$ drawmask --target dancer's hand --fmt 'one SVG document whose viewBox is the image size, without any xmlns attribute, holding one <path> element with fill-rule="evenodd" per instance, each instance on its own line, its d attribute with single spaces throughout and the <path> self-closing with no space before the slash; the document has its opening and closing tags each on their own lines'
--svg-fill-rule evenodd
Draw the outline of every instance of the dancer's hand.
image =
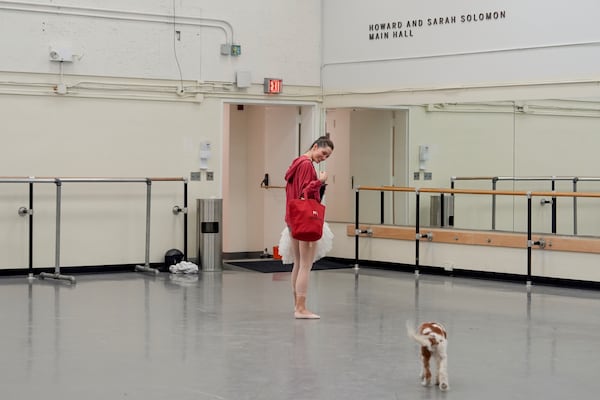
<svg viewBox="0 0 600 400">
<path fill-rule="evenodd" d="M 320 171 L 320 175 L 319 180 L 322 182 L 320 183 L 325 183 L 327 180 L 328 176 L 326 171 Z"/>
</svg>

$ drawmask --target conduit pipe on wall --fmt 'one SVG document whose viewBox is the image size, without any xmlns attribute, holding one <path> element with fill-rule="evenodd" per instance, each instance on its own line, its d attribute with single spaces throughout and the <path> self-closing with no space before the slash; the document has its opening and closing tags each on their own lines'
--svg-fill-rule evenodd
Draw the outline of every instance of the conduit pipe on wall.
<svg viewBox="0 0 600 400">
<path fill-rule="evenodd" d="M 203 102 L 205 98 L 214 97 L 240 100 L 242 97 L 246 103 L 255 101 L 260 102 L 264 101 L 265 96 L 262 92 L 262 85 L 259 92 L 257 84 L 253 92 L 243 92 L 235 90 L 235 85 L 230 82 L 201 82 L 185 85 L 183 94 L 177 93 L 177 86 L 173 84 L 136 84 L 86 81 L 72 83 L 65 81 L 68 92 L 59 96 L 83 98 L 131 100 L 194 103 L 199 104 Z M 0 81 L 0 95 L 57 96 L 55 82 L 28 82 Z M 304 93 L 300 91 L 294 93 L 290 91 L 278 98 L 277 104 L 292 104 L 296 105 L 298 100 L 320 103 L 324 100 L 317 91 Z"/>
<path fill-rule="evenodd" d="M 175 16 L 171 14 L 164 14 L 143 12 L 82 7 L 54 4 L 45 4 L 24 2 L 0 1 L 0 9 L 4 10 L 26 12 L 71 16 L 95 18 L 153 23 L 186 25 L 219 29 L 225 33 L 226 41 L 229 44 L 234 43 L 234 35 L 233 26 L 227 20 L 208 18 L 184 16 Z"/>
<path fill-rule="evenodd" d="M 199 90 L 186 90 L 185 95 L 177 94 L 175 85 L 132 85 L 103 83 L 99 82 L 95 84 L 93 83 L 82 84 L 78 83 L 73 84 L 65 83 L 69 92 L 59 95 L 81 98 L 121 99 L 134 100 L 140 100 L 178 102 L 201 103 L 204 99 L 204 92 L 210 93 L 209 89 L 205 91 Z M 18 82 L 0 81 L 0 94 L 13 95 L 44 96 L 53 95 L 57 95 L 57 84 L 52 82 Z M 224 82 L 223 87 L 228 84 Z M 224 88 L 223 92 L 228 93 Z"/>
<path fill-rule="evenodd" d="M 557 99 L 550 103 L 546 103 L 542 101 L 530 101 L 518 103 L 513 102 L 477 103 L 434 103 L 424 106 L 427 112 L 464 113 L 490 113 L 513 114 L 545 115 L 560 116 L 583 117 L 600 118 L 600 101 L 595 102 L 591 101 L 577 101 L 569 99 Z"/>
</svg>

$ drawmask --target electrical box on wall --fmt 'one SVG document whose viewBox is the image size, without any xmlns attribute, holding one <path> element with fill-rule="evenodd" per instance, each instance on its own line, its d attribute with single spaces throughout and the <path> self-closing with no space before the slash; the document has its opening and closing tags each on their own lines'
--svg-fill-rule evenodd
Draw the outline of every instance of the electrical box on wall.
<svg viewBox="0 0 600 400">
<path fill-rule="evenodd" d="M 67 48 L 63 47 L 50 47 L 49 53 L 49 57 L 51 61 L 62 62 L 72 62 L 73 60 L 73 55 L 71 50 Z"/>
<path fill-rule="evenodd" d="M 230 55 L 231 49 L 231 45 L 229 44 L 221 44 L 220 49 L 220 54 L 223 55 Z"/>
<path fill-rule="evenodd" d="M 251 71 L 241 70 L 236 72 L 236 84 L 238 88 L 247 88 L 251 86 Z"/>
<path fill-rule="evenodd" d="M 230 54 L 233 56 L 240 56 L 241 54 L 241 45 L 236 44 L 232 44 L 231 46 L 231 50 Z"/>
<path fill-rule="evenodd" d="M 420 145 L 419 148 L 419 161 L 428 161 L 430 156 L 429 151 L 430 153 L 430 150 L 429 145 Z"/>
<path fill-rule="evenodd" d="M 212 154 L 212 146 L 210 141 L 206 140 L 200 143 L 200 169 L 205 170 L 208 168 L 208 160 L 211 158 Z"/>
<path fill-rule="evenodd" d="M 419 169 L 421 170 L 425 170 L 427 161 L 429 161 L 430 157 L 430 146 L 428 145 L 419 145 Z"/>
</svg>

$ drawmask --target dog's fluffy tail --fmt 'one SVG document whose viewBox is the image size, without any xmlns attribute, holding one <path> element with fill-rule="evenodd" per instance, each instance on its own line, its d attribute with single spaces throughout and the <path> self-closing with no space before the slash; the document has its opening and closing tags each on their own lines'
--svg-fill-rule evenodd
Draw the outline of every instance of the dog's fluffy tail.
<svg viewBox="0 0 600 400">
<path fill-rule="evenodd" d="M 422 346 L 428 348 L 432 347 L 431 346 L 431 342 L 429 340 L 428 336 L 419 334 L 416 331 L 416 330 L 413 323 L 407 320 L 406 323 L 406 327 L 408 336 L 413 339 L 417 342 Z"/>
</svg>

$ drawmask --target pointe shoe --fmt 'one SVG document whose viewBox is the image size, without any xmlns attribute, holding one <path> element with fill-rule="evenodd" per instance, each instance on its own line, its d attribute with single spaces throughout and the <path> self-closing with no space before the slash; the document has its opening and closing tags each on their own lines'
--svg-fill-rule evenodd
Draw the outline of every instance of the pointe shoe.
<svg viewBox="0 0 600 400">
<path fill-rule="evenodd" d="M 297 319 L 320 319 L 320 316 L 311 312 L 307 311 L 303 313 L 296 311 L 294 313 L 294 317 Z"/>
</svg>

